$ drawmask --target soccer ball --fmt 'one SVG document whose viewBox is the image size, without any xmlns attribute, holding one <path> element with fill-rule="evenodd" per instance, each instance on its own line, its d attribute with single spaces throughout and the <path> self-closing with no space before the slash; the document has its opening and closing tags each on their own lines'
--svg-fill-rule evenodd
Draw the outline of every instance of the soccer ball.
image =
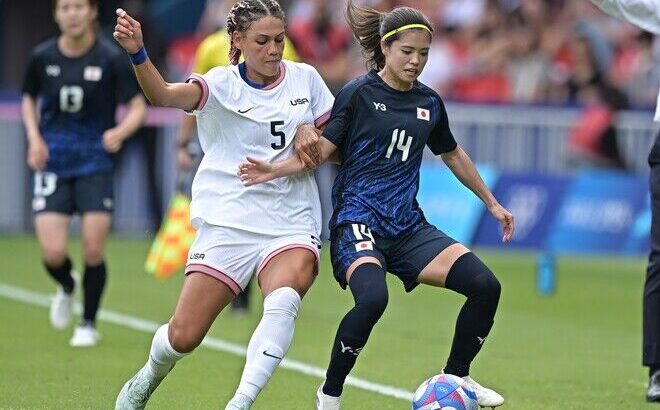
<svg viewBox="0 0 660 410">
<path fill-rule="evenodd" d="M 412 405 L 412 410 L 479 410 L 476 396 L 474 392 L 467 386 L 462 378 L 453 375 L 445 374 L 439 374 L 428 379 L 421 384 L 417 389 L 413 398 Z"/>
</svg>

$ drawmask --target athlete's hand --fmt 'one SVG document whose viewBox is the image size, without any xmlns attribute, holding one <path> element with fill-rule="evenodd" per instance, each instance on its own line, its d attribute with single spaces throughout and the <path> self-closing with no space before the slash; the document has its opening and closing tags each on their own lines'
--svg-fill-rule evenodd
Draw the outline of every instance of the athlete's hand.
<svg viewBox="0 0 660 410">
<path fill-rule="evenodd" d="M 238 175 L 245 186 L 250 186 L 269 181 L 275 178 L 274 170 L 274 166 L 268 162 L 248 157 L 247 157 L 245 162 L 239 165 Z"/>
<path fill-rule="evenodd" d="M 110 153 L 114 153 L 118 152 L 121 148 L 123 144 L 124 139 L 125 139 L 121 132 L 120 132 L 115 128 L 110 128 L 103 133 L 103 145 L 106 151 Z"/>
<path fill-rule="evenodd" d="M 319 132 L 312 124 L 302 124 L 298 126 L 294 139 L 294 148 L 301 161 L 304 163 L 306 168 L 311 169 L 317 168 L 321 162 L 321 156 L 318 144 L 320 139 Z"/>
<path fill-rule="evenodd" d="M 39 138 L 29 143 L 27 158 L 27 162 L 30 168 L 34 171 L 41 171 L 44 169 L 49 158 L 49 153 L 48 148 L 46 144 L 43 139 Z"/>
<path fill-rule="evenodd" d="M 494 218 L 498 220 L 502 228 L 503 232 L 502 242 L 507 244 L 513 235 L 515 229 L 514 218 L 512 214 L 498 203 L 489 208 L 490 213 L 492 214 Z"/>
<path fill-rule="evenodd" d="M 128 54 L 135 54 L 144 46 L 142 32 L 140 23 L 131 17 L 125 10 L 120 8 L 116 9 L 117 21 L 113 35 L 115 39 Z"/>
</svg>

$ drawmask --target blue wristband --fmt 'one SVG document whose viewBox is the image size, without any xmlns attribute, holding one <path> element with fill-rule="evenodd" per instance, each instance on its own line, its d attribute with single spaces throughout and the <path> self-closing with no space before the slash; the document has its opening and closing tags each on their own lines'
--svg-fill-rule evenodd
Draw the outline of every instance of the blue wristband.
<svg viewBox="0 0 660 410">
<path fill-rule="evenodd" d="M 144 63 L 148 57 L 145 47 L 143 46 L 134 54 L 129 54 L 129 56 L 133 65 L 138 65 Z"/>
</svg>

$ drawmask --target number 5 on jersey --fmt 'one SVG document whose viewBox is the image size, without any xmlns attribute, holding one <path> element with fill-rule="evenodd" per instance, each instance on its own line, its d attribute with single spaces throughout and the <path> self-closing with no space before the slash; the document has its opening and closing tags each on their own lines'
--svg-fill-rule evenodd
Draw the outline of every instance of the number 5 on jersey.
<svg viewBox="0 0 660 410">
<path fill-rule="evenodd" d="M 405 130 L 395 129 L 392 134 L 391 141 L 386 154 L 386 158 L 390 158 L 393 152 L 395 147 L 402 152 L 402 162 L 404 162 L 408 159 L 409 151 L 412 141 L 412 136 L 408 136 L 406 140 Z"/>
<path fill-rule="evenodd" d="M 279 138 L 278 142 L 271 143 L 271 147 L 275 150 L 280 150 L 284 148 L 286 144 L 286 135 L 282 130 L 278 131 L 276 127 L 284 125 L 284 121 L 271 121 L 270 126 L 271 124 L 271 134 L 275 137 Z"/>
</svg>

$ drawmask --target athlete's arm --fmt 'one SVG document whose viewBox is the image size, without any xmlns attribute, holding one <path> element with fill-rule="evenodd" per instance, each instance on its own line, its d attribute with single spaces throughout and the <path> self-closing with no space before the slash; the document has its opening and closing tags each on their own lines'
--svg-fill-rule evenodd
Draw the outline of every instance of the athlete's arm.
<svg viewBox="0 0 660 410">
<path fill-rule="evenodd" d="M 202 91 L 199 85 L 191 83 L 170 83 L 166 82 L 148 57 L 143 63 L 133 66 L 137 79 L 145 95 L 153 105 L 179 108 L 185 110 L 190 111 L 196 108 L 202 96 Z M 135 54 L 144 46 L 140 23 L 127 14 L 123 9 L 117 9 L 117 22 L 113 36 L 126 52 L 130 54 Z"/>
<path fill-rule="evenodd" d="M 39 130 L 38 121 L 37 103 L 35 97 L 25 93 L 22 98 L 22 107 L 21 105 L 23 123 L 26 130 L 26 134 L 28 142 L 27 162 L 30 168 L 34 171 L 39 171 L 44 169 L 49 156 L 48 148 Z"/>
<path fill-rule="evenodd" d="M 196 126 L 196 116 L 186 115 L 182 120 L 178 135 L 177 136 L 177 166 L 180 171 L 188 171 L 192 166 L 192 159 L 188 147 L 189 142 L 192 140 Z"/>
<path fill-rule="evenodd" d="M 308 169 L 315 169 L 327 160 L 327 161 L 338 164 L 341 163 L 341 155 L 339 150 L 334 149 L 327 158 L 322 159 L 321 152 L 321 141 L 322 133 L 325 128 L 325 124 L 318 128 L 311 124 L 301 124 L 297 129 L 294 141 L 294 146 L 297 154 Z"/>
<path fill-rule="evenodd" d="M 473 163 L 469 157 L 459 145 L 452 151 L 441 154 L 441 158 L 462 184 L 468 188 L 484 202 L 490 212 L 499 222 L 503 229 L 503 242 L 508 242 L 512 236 L 514 231 L 514 220 L 513 216 L 510 212 L 500 205 L 479 174 Z"/>
<path fill-rule="evenodd" d="M 272 163 L 248 157 L 246 161 L 239 166 L 238 175 L 246 186 L 250 186 L 269 181 L 276 178 L 295 174 L 308 170 L 305 164 L 298 155 L 293 155 L 285 160 Z M 318 142 L 319 152 L 321 163 L 325 162 L 336 150 L 336 146 L 324 137 L 321 137 Z"/>
<path fill-rule="evenodd" d="M 147 114 L 147 108 L 146 103 L 142 95 L 139 93 L 129 100 L 127 114 L 116 126 L 105 131 L 103 135 L 103 144 L 105 149 L 111 153 L 117 152 L 122 146 L 124 141 L 134 134 L 143 123 Z"/>
<path fill-rule="evenodd" d="M 656 34 L 660 34 L 660 3 L 656 0 L 590 0 L 597 6 L 606 13 L 618 18 L 625 20 L 645 30 Z"/>
</svg>

